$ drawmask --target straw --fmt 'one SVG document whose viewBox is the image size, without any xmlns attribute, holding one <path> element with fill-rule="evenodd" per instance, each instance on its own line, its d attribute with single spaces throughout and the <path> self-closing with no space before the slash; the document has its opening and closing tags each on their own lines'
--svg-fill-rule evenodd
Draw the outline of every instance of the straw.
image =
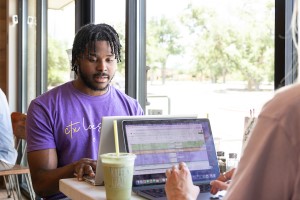
<svg viewBox="0 0 300 200">
<path fill-rule="evenodd" d="M 118 136 L 117 121 L 115 120 L 113 121 L 114 129 L 114 133 L 115 145 L 116 155 L 119 156 L 119 145 Z"/>
</svg>

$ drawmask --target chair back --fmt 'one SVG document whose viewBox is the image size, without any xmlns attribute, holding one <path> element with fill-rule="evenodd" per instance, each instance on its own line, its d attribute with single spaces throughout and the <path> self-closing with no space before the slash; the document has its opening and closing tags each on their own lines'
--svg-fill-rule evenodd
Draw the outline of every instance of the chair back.
<svg viewBox="0 0 300 200">
<path fill-rule="evenodd" d="M 13 132 L 14 136 L 18 139 L 22 139 L 26 140 L 26 128 L 25 130 L 26 122 L 26 114 L 18 112 L 13 112 L 11 113 L 11 117 Z"/>
<path fill-rule="evenodd" d="M 18 153 L 22 153 L 18 155 L 18 157 L 15 166 L 9 170 L 8 171 L 10 172 L 9 176 L 13 175 L 17 178 L 11 180 L 10 183 L 9 189 L 7 191 L 8 194 L 12 192 L 11 189 L 13 190 L 14 189 L 14 185 L 16 186 L 15 191 L 16 189 L 18 196 L 17 194 L 18 199 L 22 199 L 21 196 L 18 178 L 19 177 L 15 175 L 18 175 L 22 174 L 22 179 L 24 175 L 26 185 L 27 185 L 30 195 L 30 199 L 32 200 L 36 199 L 31 180 L 30 173 L 27 161 L 27 157 L 26 150 L 27 146 L 26 121 L 27 116 L 25 113 L 17 112 L 12 112 L 11 115 L 12 126 L 13 132 L 15 139 L 15 147 Z"/>
<path fill-rule="evenodd" d="M 17 164 L 18 164 L 22 163 L 24 158 L 26 155 L 27 142 L 26 141 L 27 137 L 26 132 L 26 119 L 27 115 L 23 113 L 19 112 L 12 112 L 11 115 L 12 126 L 14 137 L 15 135 L 15 147 L 18 152 L 20 148 L 22 153 L 21 156 L 22 157 L 17 159 Z"/>
</svg>

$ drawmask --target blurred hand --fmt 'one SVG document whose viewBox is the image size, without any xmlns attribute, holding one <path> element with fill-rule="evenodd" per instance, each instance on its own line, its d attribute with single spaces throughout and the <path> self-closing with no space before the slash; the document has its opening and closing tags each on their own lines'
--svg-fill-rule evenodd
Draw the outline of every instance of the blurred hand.
<svg viewBox="0 0 300 200">
<path fill-rule="evenodd" d="M 87 158 L 83 158 L 75 163 L 74 164 L 74 172 L 76 175 L 78 180 L 80 181 L 84 180 L 81 178 L 85 175 L 88 175 L 92 177 L 96 176 L 95 175 L 96 165 L 97 162 L 98 161 Z"/>
<path fill-rule="evenodd" d="M 210 189 L 211 194 L 215 194 L 219 191 L 223 190 L 227 190 L 228 186 L 229 186 L 229 182 L 227 181 L 230 181 L 233 176 L 235 169 L 236 168 L 232 168 L 232 169 L 222 174 L 220 174 L 220 175 L 216 180 L 212 181 L 211 180 L 210 186 L 211 184 L 211 191 Z"/>
<path fill-rule="evenodd" d="M 193 185 L 192 178 L 190 172 L 185 163 L 184 164 L 183 162 L 178 165 L 180 166 L 173 166 L 172 169 L 168 169 L 166 172 L 167 182 L 166 180 L 165 188 L 168 200 L 186 200 L 197 199 L 200 190 L 198 186 Z"/>
</svg>

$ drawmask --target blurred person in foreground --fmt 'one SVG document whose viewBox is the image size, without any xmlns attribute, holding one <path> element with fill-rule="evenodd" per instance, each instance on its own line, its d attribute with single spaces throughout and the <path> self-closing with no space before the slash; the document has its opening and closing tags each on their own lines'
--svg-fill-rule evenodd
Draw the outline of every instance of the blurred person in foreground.
<svg viewBox="0 0 300 200">
<path fill-rule="evenodd" d="M 118 34 L 113 27 L 107 24 L 87 24 L 78 31 L 75 37 L 72 50 L 72 69 L 76 74 L 76 79 L 61 85 L 45 93 L 33 100 L 30 104 L 27 115 L 27 143 L 28 161 L 30 168 L 34 190 L 41 197 L 45 199 L 57 199 L 66 198 L 63 194 L 59 192 L 59 180 L 65 178 L 70 178 L 77 174 L 79 180 L 82 180 L 83 175 L 95 176 L 96 161 L 98 157 L 98 149 L 101 130 L 101 121 L 103 116 L 118 116 L 143 115 L 144 113 L 138 102 L 111 85 L 110 84 L 117 70 L 117 63 L 121 61 L 121 46 Z"/>
<path fill-rule="evenodd" d="M 1 88 L 0 90 L 0 171 L 2 170 L 6 170 L 12 168 L 15 164 L 17 157 L 17 152 L 14 146 L 14 138 L 11 119 L 11 115 L 6 97 L 6 96 L 2 90 Z"/>
<path fill-rule="evenodd" d="M 295 84 L 279 89 L 271 100 L 266 103 L 260 113 L 257 120 L 237 168 L 234 173 L 223 200 L 300 200 L 300 194 L 300 131 L 300 83 Z M 175 173 L 166 171 L 168 178 L 166 184 L 166 190 L 170 200 L 177 199 L 171 197 L 180 196 L 189 196 L 192 198 L 181 198 L 184 199 L 196 199 L 198 194 L 194 188 L 191 178 L 183 178 L 190 175 L 187 169 L 183 168 L 179 173 L 174 169 Z M 298 8 L 298 2 L 295 1 L 292 26 L 293 27 L 294 42 L 298 41 L 295 36 L 297 33 L 296 27 Z M 220 177 L 219 181 L 212 181 L 212 191 L 215 192 L 220 189 L 227 189 L 225 183 L 223 188 L 218 188 L 217 182 L 222 181 L 226 182 L 230 177 Z M 300 60 L 300 52 L 298 48 L 298 60 Z M 172 188 L 177 187 L 177 189 Z"/>
</svg>

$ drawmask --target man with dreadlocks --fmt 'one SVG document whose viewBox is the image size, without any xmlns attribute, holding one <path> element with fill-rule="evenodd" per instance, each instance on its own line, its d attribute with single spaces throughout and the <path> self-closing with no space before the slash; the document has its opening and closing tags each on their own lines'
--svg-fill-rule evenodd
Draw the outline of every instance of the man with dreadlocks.
<svg viewBox="0 0 300 200">
<path fill-rule="evenodd" d="M 116 71 L 117 63 L 121 61 L 121 46 L 117 32 L 110 26 L 106 24 L 89 24 L 82 27 L 78 32 L 75 37 L 72 50 L 72 69 L 77 75 L 75 80 L 66 83 L 47 92 L 33 100 L 30 104 L 27 115 L 27 142 L 28 162 L 30 167 L 32 180 L 36 194 L 46 199 L 57 199 L 64 198 L 63 194 L 59 192 L 59 179 L 73 177 L 76 172 L 80 181 L 85 173 L 94 177 L 100 134 L 101 120 L 103 116 L 112 116 L 141 115 L 145 114 L 138 102 L 112 86 L 110 83 Z"/>
</svg>

